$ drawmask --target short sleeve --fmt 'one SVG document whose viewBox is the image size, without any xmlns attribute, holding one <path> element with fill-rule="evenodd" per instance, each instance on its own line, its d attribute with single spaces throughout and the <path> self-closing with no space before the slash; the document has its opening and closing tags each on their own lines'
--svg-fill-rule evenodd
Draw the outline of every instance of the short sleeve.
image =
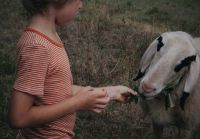
<svg viewBox="0 0 200 139">
<path fill-rule="evenodd" d="M 48 68 L 49 59 L 48 50 L 46 47 L 42 46 L 25 46 L 18 52 L 17 53 L 17 64 L 16 79 L 13 88 L 16 90 L 33 95 L 38 96 L 40 96 L 44 94 L 44 90 L 45 80 L 47 74 Z"/>
</svg>

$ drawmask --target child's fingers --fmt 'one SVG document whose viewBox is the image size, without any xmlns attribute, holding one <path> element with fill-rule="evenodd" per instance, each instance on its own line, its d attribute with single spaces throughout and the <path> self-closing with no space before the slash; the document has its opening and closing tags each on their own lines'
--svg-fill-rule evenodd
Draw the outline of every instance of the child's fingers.
<svg viewBox="0 0 200 139">
<path fill-rule="evenodd" d="M 82 91 L 80 92 L 87 92 L 95 90 L 94 89 L 94 88 L 90 86 L 85 86 L 87 87 L 82 87 Z"/>
<path fill-rule="evenodd" d="M 131 95 L 130 93 L 125 93 L 121 94 L 121 95 L 116 97 L 115 100 L 122 102 L 126 101 L 127 100 L 128 100 Z"/>
<path fill-rule="evenodd" d="M 133 95 L 137 95 L 139 94 L 135 91 L 129 88 L 128 87 L 127 92 L 128 92 L 132 94 Z"/>
<path fill-rule="evenodd" d="M 137 92 L 125 86 L 119 86 L 120 88 L 120 92 L 123 93 L 129 93 L 133 95 L 137 95 Z"/>
<path fill-rule="evenodd" d="M 110 98 L 109 97 L 105 97 L 103 98 L 99 98 L 96 100 L 96 104 L 100 104 L 103 105 L 107 104 L 110 100 Z"/>
<path fill-rule="evenodd" d="M 96 113 L 100 113 L 105 109 L 101 109 L 95 108 L 91 110 Z"/>
<path fill-rule="evenodd" d="M 123 98 L 124 97 L 125 99 L 129 99 L 127 98 L 130 97 L 131 94 L 128 92 L 123 93 L 121 94 Z"/>
<path fill-rule="evenodd" d="M 108 96 L 107 92 L 103 89 L 99 90 L 95 90 L 94 88 L 94 92 L 96 96 L 96 97 L 101 98 L 107 97 Z"/>
<path fill-rule="evenodd" d="M 94 88 L 90 86 L 87 86 L 82 89 L 85 91 L 93 91 Z"/>
<path fill-rule="evenodd" d="M 105 109 L 107 105 L 105 104 L 96 104 L 94 107 L 94 109 Z"/>
</svg>

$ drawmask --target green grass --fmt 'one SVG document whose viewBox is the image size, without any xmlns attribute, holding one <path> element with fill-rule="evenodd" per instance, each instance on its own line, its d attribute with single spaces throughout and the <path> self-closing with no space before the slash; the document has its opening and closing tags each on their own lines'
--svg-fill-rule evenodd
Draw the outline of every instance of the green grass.
<svg viewBox="0 0 200 139">
<path fill-rule="evenodd" d="M 152 40 L 162 32 L 180 30 L 185 31 L 195 36 L 200 36 L 200 0 L 142 0 L 86 0 L 83 9 L 80 14 L 72 24 L 68 28 L 58 29 L 66 45 L 66 49 L 70 59 L 75 84 L 98 86 L 123 84 L 132 87 L 136 84 L 131 80 L 136 72 L 139 61 L 145 49 Z M 79 112 L 75 128 L 76 138 L 87 139 L 93 138 L 98 139 L 104 138 L 147 139 L 152 133 L 149 117 L 144 118 L 139 107 L 133 103 L 129 104 L 124 104 L 113 102 L 108 107 L 101 115 L 85 112 Z M 17 130 L 9 129 L 6 119 L 9 101 L 11 94 L 14 81 L 15 71 L 15 46 L 20 35 L 26 24 L 25 14 L 19 0 L 6 1 L 0 0 L 0 15 L 1 19 L 0 24 L 0 96 L 0 138 L 5 139 L 11 139 L 16 136 Z M 170 138 L 175 138 L 176 130 L 174 127 L 169 127 L 164 134 L 165 139 Z"/>
</svg>

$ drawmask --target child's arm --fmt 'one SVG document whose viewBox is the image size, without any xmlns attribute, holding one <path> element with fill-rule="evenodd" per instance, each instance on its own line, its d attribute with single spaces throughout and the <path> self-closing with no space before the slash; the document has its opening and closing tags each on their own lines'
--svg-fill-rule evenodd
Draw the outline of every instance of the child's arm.
<svg viewBox="0 0 200 139">
<path fill-rule="evenodd" d="M 99 91 L 102 90 L 106 91 L 108 96 L 109 96 L 111 100 L 115 100 L 122 101 L 126 100 L 130 95 L 137 95 L 137 92 L 136 92 L 129 88 L 125 86 L 107 86 L 103 87 L 95 88 L 94 89 Z M 72 91 L 74 95 L 83 87 L 81 86 L 73 85 L 73 87 Z"/>
<path fill-rule="evenodd" d="M 36 106 L 32 105 L 34 104 L 35 97 L 26 93 L 25 93 L 15 90 L 12 97 L 11 102 L 9 113 L 9 119 L 10 125 L 14 128 L 21 128 L 37 126 L 43 124 L 53 121 L 66 115 L 72 113 L 76 112 L 78 110 L 90 110 L 96 112 L 101 112 L 106 106 L 109 100 L 109 97 L 106 97 L 106 92 L 100 91 L 93 91 L 91 87 L 84 87 L 74 96 L 54 105 Z"/>
<path fill-rule="evenodd" d="M 72 94 L 74 95 L 78 94 L 76 93 L 80 91 L 79 90 L 84 86 L 72 85 Z"/>
<path fill-rule="evenodd" d="M 104 89 L 107 93 L 109 97 L 111 100 L 124 101 L 131 95 L 136 96 L 137 94 L 137 92 L 132 90 L 132 89 L 129 88 L 125 86 L 120 85 L 118 86 L 108 86 L 97 88 L 95 89 L 100 90 Z"/>
</svg>

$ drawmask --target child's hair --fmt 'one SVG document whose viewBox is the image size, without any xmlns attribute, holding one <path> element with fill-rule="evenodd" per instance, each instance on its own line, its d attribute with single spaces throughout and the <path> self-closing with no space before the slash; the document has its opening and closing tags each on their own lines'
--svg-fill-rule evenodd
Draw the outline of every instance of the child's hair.
<svg viewBox="0 0 200 139">
<path fill-rule="evenodd" d="M 51 4 L 56 7 L 59 8 L 63 6 L 66 2 L 69 2 L 73 0 L 22 0 L 22 3 L 24 7 L 30 16 L 32 16 L 36 14 L 41 13 L 47 8 L 49 4 Z"/>
</svg>

